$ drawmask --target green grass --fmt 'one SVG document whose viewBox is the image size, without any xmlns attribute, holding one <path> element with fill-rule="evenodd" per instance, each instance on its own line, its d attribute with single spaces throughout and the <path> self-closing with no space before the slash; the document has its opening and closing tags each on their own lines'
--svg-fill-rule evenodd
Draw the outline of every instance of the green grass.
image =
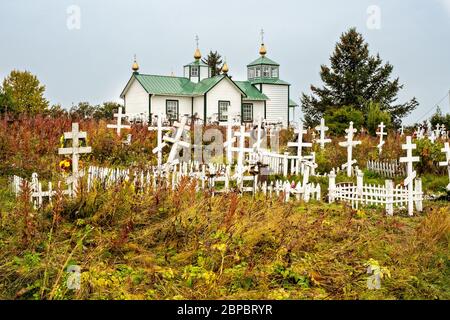
<svg viewBox="0 0 450 320">
<path fill-rule="evenodd" d="M 260 195 L 255 198 L 249 196 L 194 194 L 194 185 L 183 184 L 174 192 L 167 190 L 137 194 L 130 185 L 122 185 L 109 190 L 84 193 L 74 200 L 55 201 L 54 206 L 35 212 L 4 190 L 0 192 L 2 227 L 0 231 L 0 299 L 270 299 L 450 299 L 449 227 L 449 202 L 427 202 L 424 213 L 411 218 L 403 212 L 387 218 L 380 209 L 367 207 L 355 211 L 343 204 L 329 204 L 314 201 L 307 204 L 300 201 L 283 202 L 278 199 L 267 199 Z M 378 263 L 385 274 L 380 290 L 368 290 L 367 285 L 367 268 L 369 264 Z M 81 290 L 75 291 L 67 289 L 67 265 L 81 266 Z"/>
</svg>

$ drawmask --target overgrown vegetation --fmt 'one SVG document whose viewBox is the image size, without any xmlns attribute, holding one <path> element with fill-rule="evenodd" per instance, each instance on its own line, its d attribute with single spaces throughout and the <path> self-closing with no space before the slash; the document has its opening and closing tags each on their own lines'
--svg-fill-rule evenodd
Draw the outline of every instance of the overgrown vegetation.
<svg viewBox="0 0 450 320">
<path fill-rule="evenodd" d="M 450 299 L 449 235 L 450 237 L 449 202 L 426 202 L 424 213 L 410 218 L 404 211 L 387 218 L 382 209 L 369 207 L 353 210 L 344 204 L 328 204 L 324 201 L 305 203 L 298 201 L 284 203 L 281 199 L 232 194 L 211 196 L 209 192 L 195 193 L 195 185 L 185 181 L 174 191 L 162 187 L 155 191 L 139 192 L 127 183 L 105 190 L 97 187 L 89 193 L 83 191 L 74 199 L 67 199 L 59 191 L 52 203 L 37 211 L 30 205 L 27 190 L 17 200 L 8 188 L 8 177 L 14 173 L 29 178 L 32 172 L 38 172 L 42 178 L 56 181 L 61 178 L 57 166 L 61 157 L 56 154 L 62 132 L 70 129 L 71 119 L 39 116 L 32 119 L 24 117 L 16 122 L 0 121 L 0 299 L 358 299 Z M 132 126 L 132 145 L 124 145 L 113 130 L 107 130 L 105 121 L 83 120 L 80 124 L 81 129 L 88 132 L 88 144 L 93 146 L 93 153 L 81 159 L 84 165 L 95 164 L 110 166 L 143 166 L 156 161 L 151 153 L 155 139 L 152 133 L 140 126 Z M 438 151 L 424 142 L 418 144 L 418 151 L 425 160 L 420 163 L 426 190 L 442 190 L 447 182 L 445 176 L 437 176 L 430 171 L 439 155 Z M 343 137 L 337 137 L 322 151 L 314 145 L 320 172 L 325 172 L 345 161 L 345 149 L 335 146 Z M 355 149 L 355 157 L 363 169 L 366 159 L 377 159 L 376 138 L 366 135 L 357 137 L 364 142 Z M 393 159 L 402 154 L 400 137 L 390 133 L 382 154 L 382 159 Z M 368 290 L 367 267 L 378 264 L 385 274 L 379 290 Z M 79 266 L 81 274 L 81 290 L 70 290 L 67 285 L 69 266 Z M 293 131 L 282 131 L 281 144 L 283 148 L 293 139 Z M 367 178 L 371 184 L 384 179 L 368 173 Z M 327 178 L 315 178 L 326 191 Z M 346 181 L 346 177 L 338 176 L 337 181 Z"/>
</svg>

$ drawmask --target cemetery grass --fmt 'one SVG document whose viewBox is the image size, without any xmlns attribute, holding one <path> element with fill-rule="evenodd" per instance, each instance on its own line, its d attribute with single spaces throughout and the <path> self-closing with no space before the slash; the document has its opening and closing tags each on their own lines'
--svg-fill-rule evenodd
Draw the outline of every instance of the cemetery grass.
<svg viewBox="0 0 450 320">
<path fill-rule="evenodd" d="M 354 210 L 344 204 L 292 201 L 286 204 L 281 199 L 232 194 L 225 195 L 195 194 L 195 185 L 184 180 L 175 191 L 160 189 L 155 192 L 139 193 L 129 184 L 119 185 L 106 191 L 99 189 L 89 193 L 82 192 L 74 200 L 57 198 L 52 205 L 35 212 L 26 199 L 16 200 L 6 188 L 0 191 L 1 217 L 0 240 L 0 299 L 450 299 L 450 276 L 449 249 L 450 223 L 448 202 L 426 203 L 424 213 L 410 218 L 403 211 L 389 218 L 382 210 L 368 207 Z M 68 290 L 66 284 L 69 274 L 65 271 L 70 264 L 81 267 L 81 290 Z M 368 290 L 368 265 L 379 265 L 382 273 L 380 290 Z"/>
</svg>

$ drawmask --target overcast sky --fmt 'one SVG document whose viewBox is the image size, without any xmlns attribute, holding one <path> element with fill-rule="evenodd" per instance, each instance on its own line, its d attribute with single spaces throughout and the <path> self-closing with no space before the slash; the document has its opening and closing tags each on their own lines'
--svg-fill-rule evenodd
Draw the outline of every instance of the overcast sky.
<svg viewBox="0 0 450 320">
<path fill-rule="evenodd" d="M 401 102 L 416 97 L 421 105 L 405 122 L 419 121 L 450 89 L 450 0 L 347 0 L 343 1 L 327 0 L 304 1 L 292 0 L 263 0 L 257 1 L 229 0 L 225 1 L 199 0 L 194 1 L 180 0 L 151 1 L 137 0 L 70 0 L 1 0 L 0 5 L 0 79 L 4 78 L 12 69 L 28 70 L 35 74 L 46 87 L 46 96 L 52 104 L 59 103 L 66 107 L 84 100 L 94 104 L 105 101 L 120 101 L 119 95 L 130 76 L 133 57 L 136 53 L 142 73 L 170 75 L 172 71 L 177 75 L 182 75 L 182 66 L 192 61 L 195 47 L 194 36 L 199 35 L 201 52 L 205 55 L 211 48 L 226 56 L 233 79 L 242 80 L 246 79 L 246 64 L 257 58 L 260 39 L 260 29 L 264 27 L 267 56 L 280 64 L 280 77 L 292 84 L 291 95 L 298 103 L 301 92 L 309 92 L 310 84 L 320 84 L 319 71 L 320 65 L 329 63 L 329 57 L 341 33 L 354 25 L 368 41 L 372 53 L 380 53 L 382 59 L 394 65 L 394 76 L 398 76 L 405 87 L 399 97 Z M 450 112 L 448 96 L 441 104 L 445 112 Z M 80 13 L 79 29 L 77 23 L 77 7 Z M 377 10 L 367 10 L 374 5 L 379 9 L 379 20 Z"/>
</svg>

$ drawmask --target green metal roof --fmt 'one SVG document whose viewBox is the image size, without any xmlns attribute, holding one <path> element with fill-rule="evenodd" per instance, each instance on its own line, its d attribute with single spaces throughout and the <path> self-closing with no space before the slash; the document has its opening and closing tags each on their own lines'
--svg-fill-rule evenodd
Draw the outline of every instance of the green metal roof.
<svg viewBox="0 0 450 320">
<path fill-rule="evenodd" d="M 299 106 L 294 100 L 290 99 L 289 100 L 289 107 L 298 107 Z"/>
<path fill-rule="evenodd" d="M 196 60 L 184 66 L 201 66 L 208 67 L 208 65 L 204 63 L 200 60 Z"/>
<path fill-rule="evenodd" d="M 257 59 L 246 66 L 249 67 L 259 65 L 272 65 L 279 66 L 279 64 L 274 61 L 270 59 L 265 56 L 261 56 L 261 57 Z"/>
<path fill-rule="evenodd" d="M 276 78 L 270 78 L 263 77 L 259 78 L 255 78 L 250 80 L 251 83 L 254 84 L 273 84 L 286 85 L 290 85 L 289 83 L 280 79 Z"/>
<path fill-rule="evenodd" d="M 153 94 L 167 95 L 184 96 L 196 96 L 205 94 L 207 92 L 219 82 L 227 76 L 225 75 L 219 75 L 209 78 L 204 79 L 198 83 L 193 83 L 187 78 L 181 77 L 138 74 L 134 74 L 134 76 L 148 93 Z M 241 90 L 245 96 L 247 94 L 243 89 L 230 79 L 236 86 L 238 90 Z M 256 96 L 253 92 L 252 95 Z"/>
<path fill-rule="evenodd" d="M 219 75 L 212 77 L 203 79 L 203 80 L 196 84 L 194 84 L 194 88 L 192 94 L 197 95 L 202 95 L 207 92 L 225 77 L 225 75 Z"/>
<path fill-rule="evenodd" d="M 262 93 L 248 81 L 234 81 L 239 88 L 245 93 L 247 97 L 246 96 L 245 100 L 268 100 L 268 97 L 264 94 Z"/>
<path fill-rule="evenodd" d="M 161 94 L 165 95 L 169 94 L 176 95 L 192 95 L 194 88 L 195 84 L 186 78 L 169 76 L 150 75 L 140 74 L 135 74 L 134 76 L 144 88 L 148 93 L 155 94 Z"/>
</svg>

